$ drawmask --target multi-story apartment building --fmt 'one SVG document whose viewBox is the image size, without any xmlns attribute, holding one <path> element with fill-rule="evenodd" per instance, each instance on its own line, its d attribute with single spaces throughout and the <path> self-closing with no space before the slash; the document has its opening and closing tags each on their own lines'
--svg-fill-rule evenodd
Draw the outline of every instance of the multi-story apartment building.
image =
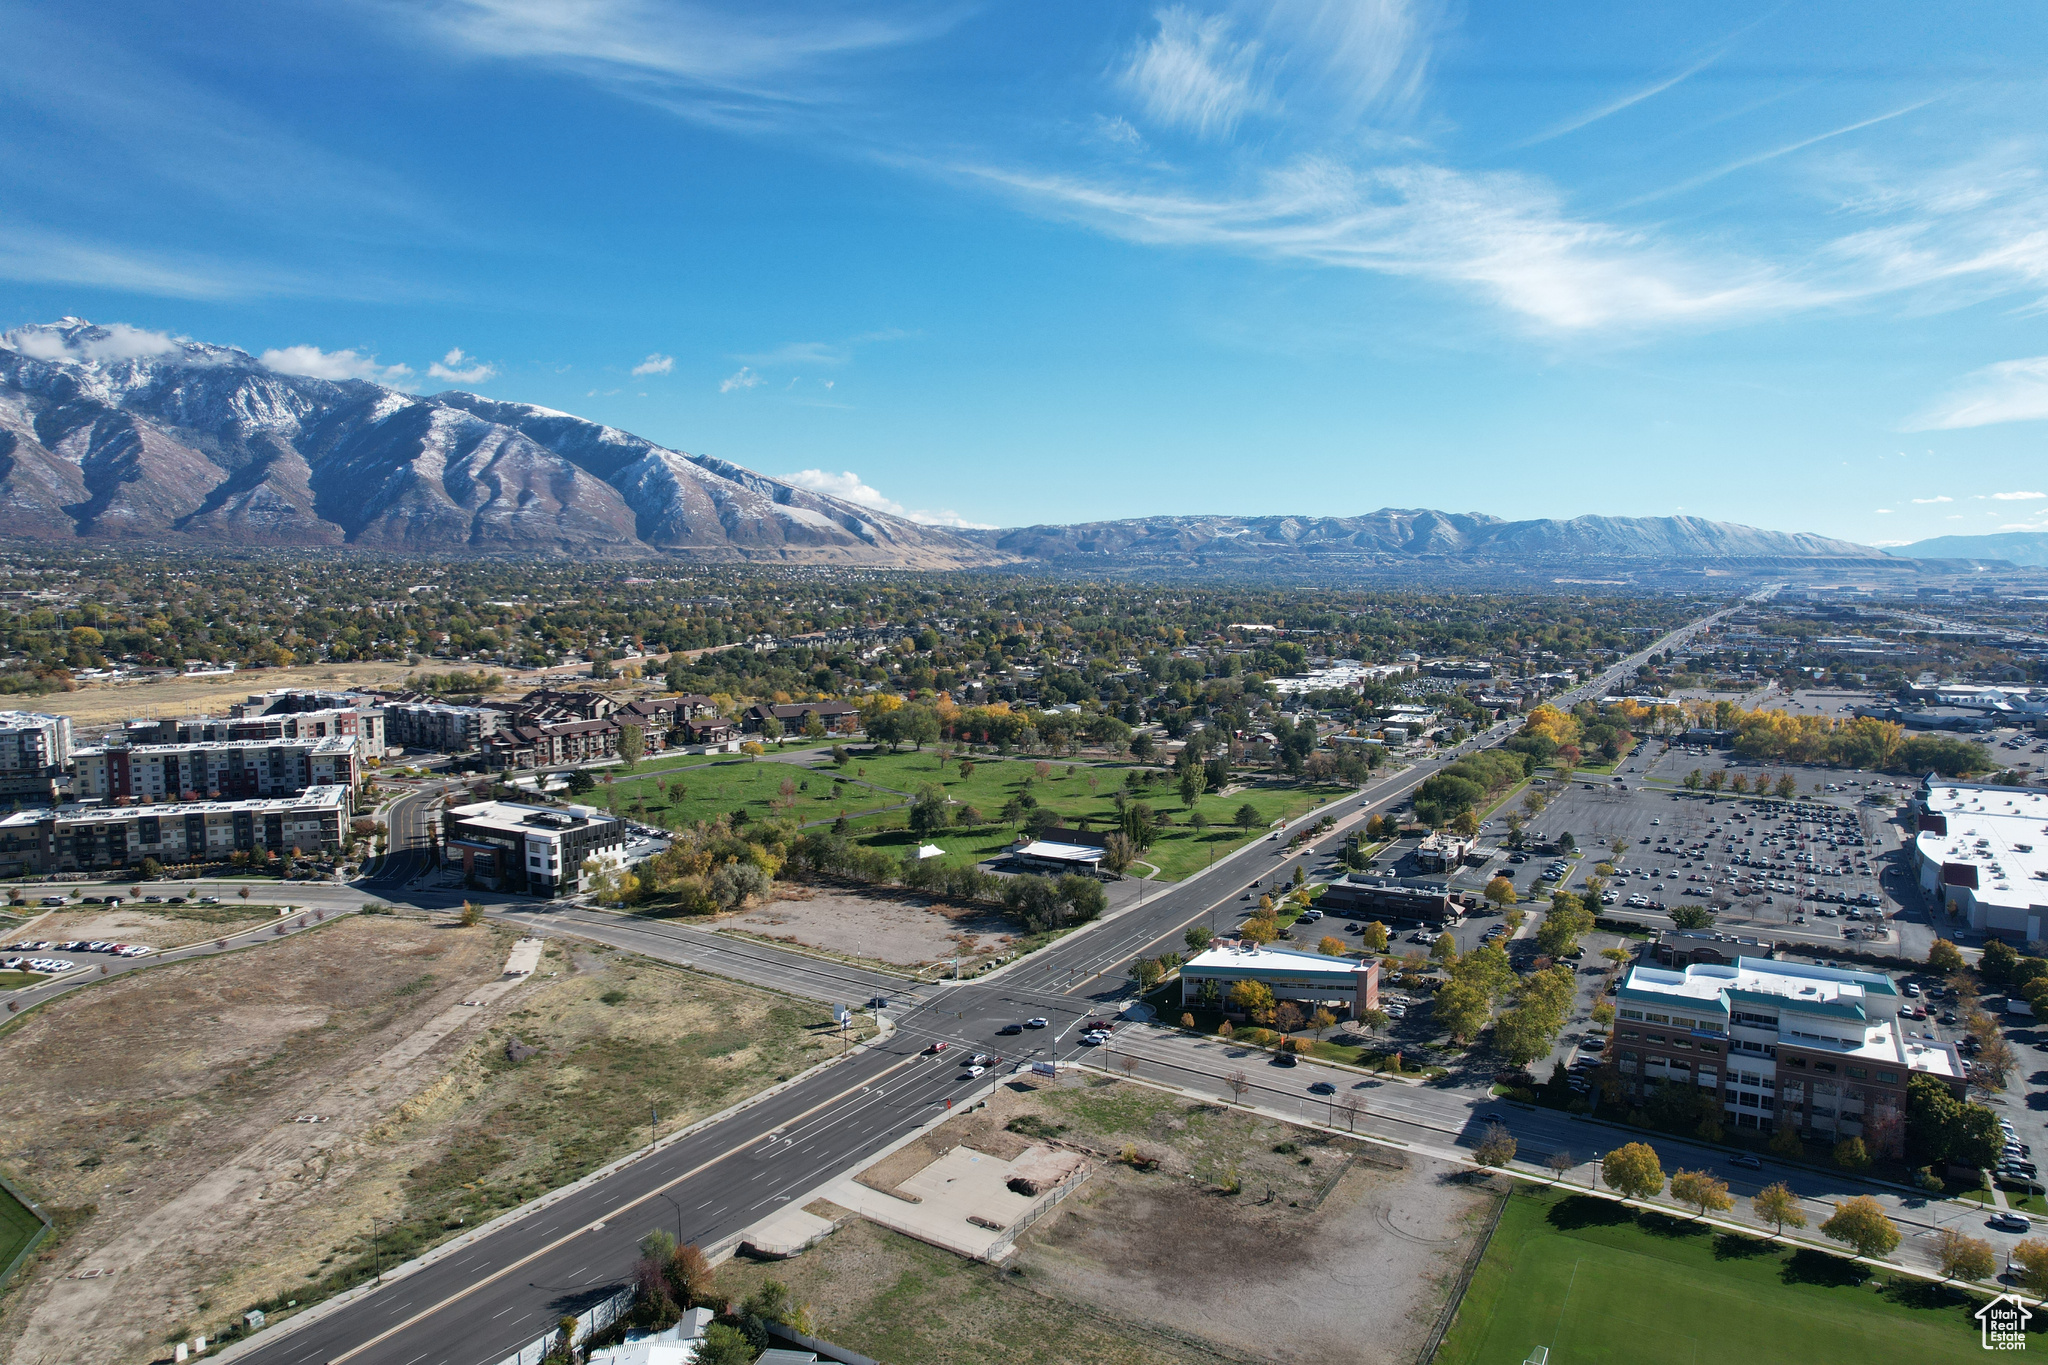
<svg viewBox="0 0 2048 1365">
<path fill-rule="evenodd" d="M 70 717 L 19 711 L 0 711 L 0 801 L 18 801 L 42 804 L 56 800 L 59 779 L 66 772 L 72 756 L 72 730 Z"/>
<path fill-rule="evenodd" d="M 1900 1024 L 1901 997 L 1889 976 L 1740 956 L 1730 965 L 1696 963 L 1679 970 L 1636 965 L 1617 992 L 1613 1057 L 1632 1102 L 1643 1102 L 1661 1085 L 1697 1086 L 1715 1098 L 1725 1125 L 1734 1128 L 1795 1128 L 1805 1137 L 1828 1141 L 1869 1134 L 1876 1139 L 1898 1130 L 1883 1112 L 1904 1118 L 1907 1082 L 1914 1073 L 1934 1074 L 1960 1093 L 1966 1079 L 1954 1046 L 1908 1036 Z"/>
<path fill-rule="evenodd" d="M 360 705 L 293 712 L 274 712 L 258 715 L 218 717 L 203 716 L 164 720 L 131 720 L 124 728 L 125 740 L 131 745 L 213 742 L 247 742 L 282 739 L 316 739 L 338 737 L 353 739 L 364 757 L 382 757 L 386 747 L 385 712 L 374 706 Z"/>
<path fill-rule="evenodd" d="M 118 869 L 139 865 L 145 857 L 168 863 L 222 860 L 234 852 L 310 853 L 338 849 L 350 807 L 350 792 L 342 786 L 313 787 L 293 797 L 126 806 L 68 806 L 20 811 L 0 817 L 0 875 Z"/>
<path fill-rule="evenodd" d="M 489 801 L 448 808 L 443 821 L 444 860 L 461 865 L 466 876 L 503 890 L 553 897 L 588 890 L 587 863 L 613 867 L 624 861 L 625 823 L 592 807 L 574 806 L 562 808 Z"/>
<path fill-rule="evenodd" d="M 509 723 L 505 712 L 496 709 L 427 702 L 394 702 L 384 705 L 385 733 L 392 745 L 441 750 L 451 752 L 467 752 L 478 748 Z"/>
<path fill-rule="evenodd" d="M 353 791 L 360 783 L 362 758 L 352 737 L 335 736 L 326 738 L 213 741 L 168 744 L 95 746 L 78 750 L 74 757 L 74 794 L 81 799 L 193 800 L 208 797 L 234 799 L 295 794 L 313 786 L 339 785 Z"/>
</svg>

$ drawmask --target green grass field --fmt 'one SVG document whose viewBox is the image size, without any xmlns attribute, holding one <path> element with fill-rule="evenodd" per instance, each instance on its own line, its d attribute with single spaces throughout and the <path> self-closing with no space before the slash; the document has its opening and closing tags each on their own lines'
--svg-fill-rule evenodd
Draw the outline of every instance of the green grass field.
<svg viewBox="0 0 2048 1365">
<path fill-rule="evenodd" d="M 0 1271 L 5 1271 L 35 1236 L 42 1224 L 35 1214 L 4 1187 L 0 1187 Z"/>
<path fill-rule="evenodd" d="M 671 829 L 745 809 L 752 820 L 771 816 L 780 801 L 793 796 L 793 814 L 806 823 L 847 815 L 860 841 L 897 852 L 921 842 L 908 836 L 905 811 L 892 810 L 925 783 L 940 785 L 952 801 L 975 807 L 989 823 L 1022 791 L 1069 823 L 1085 818 L 1098 830 L 1115 820 L 1114 793 L 1123 787 L 1128 767 L 975 756 L 964 777 L 958 758 L 942 764 L 931 749 L 855 756 L 845 767 L 804 768 L 789 764 L 725 757 L 642 767 L 634 774 L 603 783 L 586 800 Z M 1342 788 L 1314 788 L 1286 783 L 1256 786 L 1226 796 L 1204 795 L 1195 807 L 1209 824 L 1200 833 L 1187 822 L 1191 814 L 1169 783 L 1156 781 L 1130 795 L 1173 820 L 1142 860 L 1158 867 L 1163 880 L 1179 880 L 1252 839 L 1263 837 L 1273 820 L 1293 818 L 1340 793 Z M 1017 826 L 988 823 L 934 837 L 950 863 L 972 863 L 997 855 L 1015 841 Z M 1257 814 L 1249 832 L 1236 827 L 1237 811 L 1249 804 Z"/>
<path fill-rule="evenodd" d="M 1518 1185 L 1435 1360 L 1440 1365 L 1520 1365 L 1537 1345 L 1549 1347 L 1549 1365 L 1866 1365 L 1877 1361 L 1956 1362 L 1983 1357 L 1971 1302 L 1927 1283 L 1902 1278 L 1877 1289 L 1863 1283 L 1865 1269 L 1822 1252 L 1788 1249 L 1655 1215 L 1637 1216 L 1617 1203 Z"/>
</svg>

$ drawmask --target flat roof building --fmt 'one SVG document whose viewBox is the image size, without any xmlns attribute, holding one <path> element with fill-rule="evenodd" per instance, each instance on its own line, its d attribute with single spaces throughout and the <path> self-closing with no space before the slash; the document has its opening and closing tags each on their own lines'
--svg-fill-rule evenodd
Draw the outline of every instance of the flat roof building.
<svg viewBox="0 0 2048 1365">
<path fill-rule="evenodd" d="M 2048 923 L 2048 793 L 2032 789 L 1928 779 L 1920 790 L 1913 849 L 1921 889 L 1952 918 L 1986 934 L 2021 942 L 2040 940 Z"/>
<path fill-rule="evenodd" d="M 1729 965 L 1698 963 L 1677 970 L 1636 965 L 1617 992 L 1613 1056 L 1632 1104 L 1647 1105 L 1668 1085 L 1699 1091 L 1725 1127 L 1754 1129 L 1794 1128 L 1807 1138 L 1830 1141 L 1858 1135 L 1875 1147 L 1892 1150 L 1901 1139 L 1907 1083 L 1913 1073 L 1935 1074 L 1960 1094 L 1965 1072 L 1952 1045 L 1907 1037 L 1900 1019 L 1901 997 L 1888 975 L 1739 956 Z"/>
<path fill-rule="evenodd" d="M 82 799 L 119 800 L 137 798 L 156 800 L 240 799 L 290 795 L 315 786 L 337 785 L 353 790 L 361 779 L 361 756 L 354 738 L 332 736 L 323 738 L 193 742 L 150 745 L 94 746 L 77 750 L 73 758 L 75 795 Z"/>
<path fill-rule="evenodd" d="M 24 810 L 0 817 L 0 876 L 137 867 L 146 856 L 166 864 L 221 861 L 237 851 L 256 854 L 314 853 L 339 849 L 350 806 L 350 792 L 342 786 L 319 786 L 290 797 L 114 806 L 91 804 Z"/>
<path fill-rule="evenodd" d="M 1218 942 L 1182 964 L 1180 971 L 1183 1005 L 1205 1005 L 1205 994 L 1219 1002 L 1227 1000 L 1229 991 L 1240 981 L 1258 981 L 1272 991 L 1276 999 L 1338 1005 L 1355 1018 L 1365 1011 L 1378 1008 L 1380 967 L 1377 959 L 1360 960 L 1285 949 Z"/>
<path fill-rule="evenodd" d="M 625 822 L 587 806 L 550 807 L 508 802 L 486 801 L 448 808 L 443 821 L 443 858 L 462 867 L 466 878 L 498 889 L 551 897 L 581 893 L 591 887 L 585 864 L 594 861 L 602 868 L 619 866 L 624 860 Z"/>
<path fill-rule="evenodd" d="M 1012 849 L 1011 858 L 1024 866 L 1065 873 L 1069 872 L 1094 873 L 1099 870 L 1103 852 L 1102 848 L 1079 844 L 1045 840 L 1030 840 L 1019 844 Z"/>
</svg>

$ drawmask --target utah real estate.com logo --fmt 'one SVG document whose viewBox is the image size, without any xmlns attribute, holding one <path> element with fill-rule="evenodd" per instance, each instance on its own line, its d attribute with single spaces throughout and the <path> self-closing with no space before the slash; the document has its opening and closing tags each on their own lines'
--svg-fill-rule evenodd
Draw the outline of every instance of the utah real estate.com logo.
<svg viewBox="0 0 2048 1365">
<path fill-rule="evenodd" d="M 2027 1349 L 2026 1333 L 2027 1323 L 2034 1314 L 2018 1296 L 2008 1294 L 1994 1299 L 1976 1312 L 1982 1331 L 1982 1347 L 1987 1350 L 2013 1351 Z"/>
</svg>

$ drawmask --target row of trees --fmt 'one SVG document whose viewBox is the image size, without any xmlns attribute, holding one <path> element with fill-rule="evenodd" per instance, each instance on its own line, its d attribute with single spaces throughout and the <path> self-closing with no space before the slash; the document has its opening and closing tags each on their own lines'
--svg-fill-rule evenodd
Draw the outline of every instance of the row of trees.
<svg viewBox="0 0 2048 1365">
<path fill-rule="evenodd" d="M 1414 808 L 1417 819 L 1432 826 L 1448 826 L 1462 816 L 1473 813 L 1481 803 L 1504 792 L 1528 776 L 1532 762 L 1524 755 L 1501 749 L 1484 749 L 1457 761 L 1429 777 L 1415 791 Z"/>
</svg>

